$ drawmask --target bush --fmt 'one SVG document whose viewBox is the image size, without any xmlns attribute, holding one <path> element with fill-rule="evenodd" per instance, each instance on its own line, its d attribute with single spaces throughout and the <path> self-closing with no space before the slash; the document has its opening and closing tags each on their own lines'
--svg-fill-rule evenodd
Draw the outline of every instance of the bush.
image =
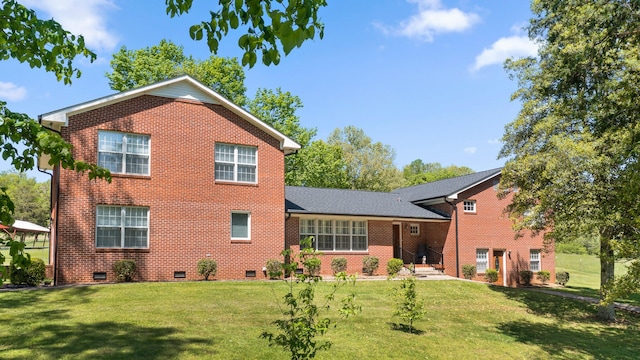
<svg viewBox="0 0 640 360">
<path fill-rule="evenodd" d="M 462 271 L 464 278 L 470 280 L 474 278 L 476 274 L 476 266 L 472 264 L 464 264 L 462 267 Z"/>
<path fill-rule="evenodd" d="M 568 272 L 563 272 L 565 271 L 556 273 L 556 283 L 560 285 L 565 286 L 568 281 L 569 281 L 570 277 Z"/>
<path fill-rule="evenodd" d="M 484 277 L 485 281 L 489 282 L 490 283 L 495 283 L 498 279 L 498 271 L 494 269 L 488 269 L 485 271 L 485 275 Z"/>
<path fill-rule="evenodd" d="M 214 260 L 205 258 L 200 260 L 197 263 L 197 270 L 199 275 L 203 276 L 205 281 L 209 280 L 209 276 L 215 276 L 217 271 L 217 262 Z"/>
<path fill-rule="evenodd" d="M 523 285 L 529 286 L 530 285 L 533 278 L 533 272 L 529 270 L 521 270 L 519 274 Z"/>
<path fill-rule="evenodd" d="M 331 268 L 334 274 L 334 275 L 340 272 L 346 272 L 347 268 L 347 259 L 343 257 L 337 257 L 332 259 L 331 264 Z"/>
<path fill-rule="evenodd" d="M 320 274 L 321 266 L 321 260 L 316 257 L 312 257 L 307 259 L 303 262 L 303 265 L 308 275 L 313 276 L 317 276 Z"/>
<path fill-rule="evenodd" d="M 281 262 L 277 259 L 269 259 L 266 264 L 266 268 L 267 276 L 271 279 L 279 279 L 283 274 L 283 267 Z"/>
<path fill-rule="evenodd" d="M 543 284 L 547 284 L 549 282 L 550 278 L 550 272 L 545 270 L 544 270 L 537 272 L 537 279 L 541 281 Z"/>
<path fill-rule="evenodd" d="M 404 266 L 404 264 L 403 260 L 395 258 L 393 258 L 388 261 L 387 266 L 387 274 L 390 276 L 396 276 Z"/>
<path fill-rule="evenodd" d="M 117 260 L 113 266 L 113 270 L 116 275 L 116 282 L 132 282 L 137 270 L 137 266 L 135 260 L 127 259 Z"/>
<path fill-rule="evenodd" d="M 43 260 L 38 258 L 32 258 L 29 266 L 22 268 L 16 268 L 13 263 L 10 263 L 9 278 L 12 284 L 17 285 L 21 285 L 36 286 L 42 283 L 46 276 L 46 266 Z"/>
<path fill-rule="evenodd" d="M 378 269 L 379 265 L 379 260 L 377 257 L 371 256 L 365 256 L 363 259 L 363 272 L 368 275 L 373 275 L 376 270 Z"/>
</svg>

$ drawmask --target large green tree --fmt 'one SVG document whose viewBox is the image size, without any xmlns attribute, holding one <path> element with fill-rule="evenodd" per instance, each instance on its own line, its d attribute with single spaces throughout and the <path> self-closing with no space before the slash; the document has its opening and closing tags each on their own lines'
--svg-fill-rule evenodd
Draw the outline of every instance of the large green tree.
<svg viewBox="0 0 640 360">
<path fill-rule="evenodd" d="M 245 51 L 242 58 L 242 65 L 254 66 L 259 51 L 264 65 L 279 64 L 282 52 L 287 56 L 294 48 L 299 47 L 306 41 L 315 39 L 316 35 L 322 40 L 325 25 L 320 21 L 318 11 L 323 7 L 327 5 L 326 0 L 260 0 L 218 0 L 218 8 L 209 12 L 210 18 L 190 27 L 189 32 L 192 39 L 197 40 L 205 39 L 212 53 L 217 53 L 219 43 L 228 33 L 230 29 L 242 29 L 245 33 L 239 37 L 237 45 Z M 187 13 L 192 9 L 193 0 L 165 0 L 167 13 L 172 17 Z"/>
<path fill-rule="evenodd" d="M 474 173 L 474 170 L 468 167 L 452 165 L 444 167 L 438 162 L 432 163 L 425 163 L 420 159 L 416 159 L 403 168 L 403 178 L 404 176 L 406 186 L 410 186 L 456 177 L 469 174 Z"/>
<path fill-rule="evenodd" d="M 503 172 L 501 187 L 504 191 L 516 187 L 509 210 L 518 227 L 543 231 L 548 239 L 569 239 L 596 233 L 600 241 L 601 280 L 599 318 L 614 319 L 613 299 L 638 290 L 640 282 L 640 201 L 640 167 L 638 160 L 640 149 L 640 62 L 640 1 L 582 0 L 533 0 L 532 5 L 533 17 L 528 28 L 530 37 L 540 45 L 538 57 L 506 62 L 506 67 L 517 81 L 519 88 L 512 97 L 522 102 L 522 107 L 516 119 L 506 126 L 500 157 L 508 159 Z M 616 258 L 633 259 L 626 276 L 616 278 L 613 273 Z"/>
<path fill-rule="evenodd" d="M 43 182 L 39 182 L 34 178 L 29 177 L 24 173 L 19 173 L 12 171 L 0 172 L 0 188 L 4 188 L 14 204 L 14 218 L 31 222 L 46 227 L 49 225 L 50 195 L 50 180 Z"/>
<path fill-rule="evenodd" d="M 53 20 L 40 20 L 34 11 L 25 7 L 13 0 L 3 0 L 0 9 L 0 60 L 14 59 L 33 68 L 41 68 L 55 76 L 57 80 L 70 84 L 73 78 L 80 76 L 80 71 L 73 66 L 73 60 L 79 57 L 85 57 L 92 61 L 96 58 L 95 54 L 86 48 L 82 37 L 72 35 Z M 0 150 L 3 160 L 10 162 L 15 169 L 22 172 L 34 168 L 38 156 L 45 154 L 50 155 L 50 164 L 58 164 L 64 168 L 88 173 L 89 179 L 102 178 L 110 179 L 109 171 L 92 164 L 77 161 L 72 157 L 71 146 L 62 139 L 59 134 L 50 131 L 25 114 L 12 112 L 4 101 L 0 100 Z M 5 224 L 13 223 L 14 204 L 4 187 L 0 191 L 0 221 Z M 23 244 L 9 239 L 0 239 L 0 245 L 11 247 L 12 260 L 19 266 L 29 263 L 22 253 Z M 4 256 L 0 253 L 0 264 L 4 263 Z M 21 151 L 17 144 L 22 144 L 25 148 Z"/>
<path fill-rule="evenodd" d="M 246 103 L 246 88 L 244 84 L 245 74 L 243 69 L 235 58 L 224 58 L 212 56 L 205 60 L 198 60 L 184 54 L 183 47 L 162 39 L 158 45 L 135 50 L 129 50 L 123 46 L 118 52 L 113 54 L 113 58 L 110 63 L 112 71 L 106 73 L 111 89 L 118 91 L 123 91 L 137 87 L 147 85 L 181 75 L 190 75 L 235 103 L 242 106 Z"/>
<path fill-rule="evenodd" d="M 395 150 L 388 145 L 383 144 L 380 142 L 373 142 L 371 138 L 367 136 L 363 130 L 352 126 L 348 126 L 343 129 L 335 129 L 330 135 L 327 141 L 328 144 L 338 146 L 342 149 L 342 154 L 347 166 L 347 172 L 349 184 L 351 189 L 378 191 L 388 191 L 403 186 L 404 182 L 402 174 L 394 165 L 395 155 Z"/>
<path fill-rule="evenodd" d="M 325 188 L 334 188 L 349 189 L 351 186 L 348 175 L 348 165 L 343 156 L 342 148 L 338 145 L 331 145 L 322 140 L 315 140 L 307 146 L 302 148 L 296 155 L 295 168 L 287 172 L 286 183 L 289 185 Z"/>
</svg>

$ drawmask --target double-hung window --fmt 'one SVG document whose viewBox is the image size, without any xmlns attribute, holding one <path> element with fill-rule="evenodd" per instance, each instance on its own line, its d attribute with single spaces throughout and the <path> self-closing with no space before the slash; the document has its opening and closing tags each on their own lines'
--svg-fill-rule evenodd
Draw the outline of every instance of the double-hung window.
<svg viewBox="0 0 640 360">
<path fill-rule="evenodd" d="M 149 161 L 150 153 L 150 137 L 147 135 L 142 135 L 109 131 L 98 131 L 98 165 L 108 169 L 111 173 L 142 175 L 150 175 Z"/>
<path fill-rule="evenodd" d="M 530 250 L 530 271 L 537 272 L 541 270 L 540 254 L 540 250 Z"/>
<path fill-rule="evenodd" d="M 476 265 L 477 273 L 485 273 L 488 268 L 488 249 L 477 249 L 476 252 Z"/>
<path fill-rule="evenodd" d="M 110 206 L 99 205 L 96 210 L 96 248 L 148 248 L 149 213 L 149 209 L 145 207 L 132 207 Z"/>
<path fill-rule="evenodd" d="M 313 238 L 312 244 L 313 248 L 320 251 L 366 251 L 368 247 L 367 228 L 367 221 L 357 221 L 341 219 L 300 219 L 300 240 L 304 239 L 310 236 Z"/>
<path fill-rule="evenodd" d="M 215 180 L 249 183 L 257 183 L 256 173 L 257 169 L 257 148 L 255 147 L 236 145 L 217 143 L 215 146 Z"/>
</svg>

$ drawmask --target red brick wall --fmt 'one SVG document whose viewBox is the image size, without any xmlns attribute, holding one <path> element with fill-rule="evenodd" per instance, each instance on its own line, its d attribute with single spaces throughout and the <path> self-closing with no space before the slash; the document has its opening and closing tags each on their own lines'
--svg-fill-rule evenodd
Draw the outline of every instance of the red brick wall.
<svg viewBox="0 0 640 360">
<path fill-rule="evenodd" d="M 531 249 L 541 249 L 541 269 L 550 271 L 552 275 L 551 282 L 555 281 L 555 254 L 551 245 L 546 253 L 542 235 L 534 237 L 525 232 L 522 237 L 516 239 L 512 224 L 504 210 L 511 198 L 499 200 L 496 191 L 493 186 L 493 178 L 459 195 L 459 202 L 457 203 L 459 236 L 458 240 L 459 254 L 460 276 L 462 277 L 462 264 L 476 264 L 476 249 L 489 249 L 489 268 L 495 268 L 492 251 L 503 251 L 506 258 L 507 285 L 516 285 L 518 281 L 518 271 L 528 269 L 529 264 L 529 254 Z M 456 276 L 455 259 L 455 214 L 454 212 L 444 248 L 444 254 L 449 266 L 446 267 L 446 274 Z M 476 213 L 464 213 L 462 204 L 465 199 L 476 201 Z M 484 274 L 479 274 L 476 279 L 482 281 Z"/>
<path fill-rule="evenodd" d="M 262 271 L 267 259 L 279 256 L 284 242 L 284 156 L 278 141 L 221 106 L 152 96 L 142 96 L 70 117 L 69 128 L 63 128 L 63 137 L 73 144 L 75 159 L 97 162 L 97 130 L 111 130 L 150 135 L 151 144 L 150 163 L 150 176 L 114 175 L 111 185 L 105 181 L 89 181 L 86 177 L 64 169 L 60 173 L 60 185 L 58 235 L 57 280 L 59 284 L 93 282 L 92 273 L 107 272 L 107 281 L 114 281 L 113 264 L 117 259 L 135 259 L 138 264 L 137 280 L 144 281 L 174 280 L 174 271 L 186 271 L 186 279 L 199 279 L 195 262 L 208 256 L 219 264 L 216 279 L 245 279 L 245 270 L 255 270 L 258 278 L 264 278 Z M 97 249 L 95 245 L 96 204 L 128 206 L 144 206 L 149 208 L 149 250 L 113 250 Z M 258 161 L 258 182 L 255 186 L 214 182 L 214 146 L 216 142 L 256 146 Z M 249 211 L 251 215 L 251 241 L 230 241 L 230 222 L 232 210 Z"/>
</svg>

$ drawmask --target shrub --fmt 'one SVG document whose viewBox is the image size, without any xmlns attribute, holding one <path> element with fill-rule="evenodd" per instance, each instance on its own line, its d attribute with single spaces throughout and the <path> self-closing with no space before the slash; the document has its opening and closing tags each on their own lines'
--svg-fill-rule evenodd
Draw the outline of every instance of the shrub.
<svg viewBox="0 0 640 360">
<path fill-rule="evenodd" d="M 541 281 L 543 284 L 547 284 L 550 279 L 550 272 L 545 270 L 544 270 L 537 272 L 537 279 Z"/>
<path fill-rule="evenodd" d="M 33 258 L 28 266 L 21 268 L 16 268 L 13 263 L 14 262 L 10 263 L 9 277 L 12 284 L 17 285 L 23 285 L 36 286 L 43 282 L 46 276 L 46 266 L 43 260 L 38 258 Z"/>
<path fill-rule="evenodd" d="M 320 272 L 321 268 L 321 260 L 316 257 L 312 257 L 307 259 L 303 262 L 303 265 L 308 275 L 313 276 L 318 276 Z"/>
<path fill-rule="evenodd" d="M 331 264 L 331 268 L 334 274 L 334 275 L 341 272 L 346 272 L 347 268 L 347 259 L 343 257 L 337 257 L 332 259 Z"/>
<path fill-rule="evenodd" d="M 377 257 L 371 256 L 365 256 L 363 259 L 363 272 L 368 275 L 373 275 L 374 272 L 378 269 L 379 265 L 379 260 Z"/>
<path fill-rule="evenodd" d="M 417 300 L 417 294 L 415 289 L 416 285 L 416 281 L 415 277 L 408 277 L 410 278 L 403 279 L 399 288 L 395 289 L 396 293 L 396 309 L 393 314 L 400 317 L 404 321 L 408 322 L 408 328 L 410 333 L 413 333 L 413 322 L 422 318 L 423 318 L 426 312 L 424 308 L 424 300 Z"/>
<path fill-rule="evenodd" d="M 200 259 L 197 263 L 197 270 L 199 275 L 203 276 L 205 281 L 209 280 L 209 276 L 215 276 L 217 271 L 217 263 L 215 260 L 211 259 L 203 258 L 205 259 Z"/>
<path fill-rule="evenodd" d="M 529 286 L 530 285 L 533 278 L 533 272 L 529 270 L 521 270 L 519 274 L 523 285 Z"/>
<path fill-rule="evenodd" d="M 133 281 L 133 277 L 135 276 L 137 270 L 137 266 L 135 260 L 127 259 L 117 260 L 113 266 L 113 270 L 116 275 L 116 282 L 129 282 Z"/>
<path fill-rule="evenodd" d="M 267 261 L 266 266 L 267 276 L 271 279 L 279 279 L 283 274 L 283 270 L 282 263 L 277 259 L 271 259 Z"/>
<path fill-rule="evenodd" d="M 387 266 L 387 274 L 392 277 L 392 276 L 396 276 L 402 269 L 404 265 L 404 264 L 403 260 L 395 258 L 393 258 L 388 261 Z"/>
<path fill-rule="evenodd" d="M 560 285 L 565 286 L 568 281 L 569 281 L 570 277 L 568 272 L 563 272 L 565 271 L 556 273 L 556 283 Z"/>
<path fill-rule="evenodd" d="M 462 267 L 462 271 L 464 278 L 470 280 L 474 278 L 476 274 L 476 266 L 472 264 L 464 264 Z"/>
<path fill-rule="evenodd" d="M 489 282 L 490 283 L 495 283 L 498 279 L 498 271 L 494 269 L 488 269 L 485 271 L 485 275 L 484 277 L 485 281 Z"/>
</svg>

